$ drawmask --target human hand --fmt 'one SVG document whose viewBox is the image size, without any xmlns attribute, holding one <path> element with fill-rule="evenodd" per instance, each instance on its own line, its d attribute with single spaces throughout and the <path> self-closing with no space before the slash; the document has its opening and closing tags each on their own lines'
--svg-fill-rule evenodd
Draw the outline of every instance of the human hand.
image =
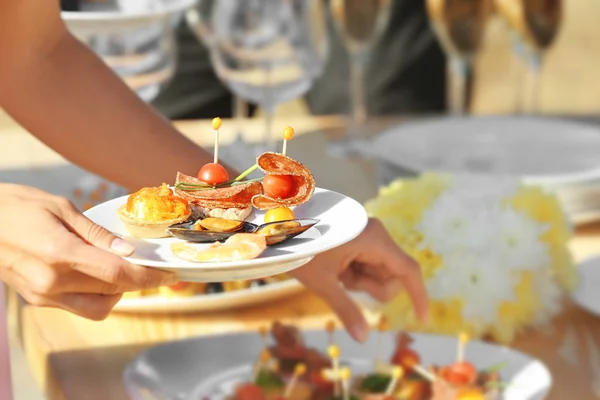
<svg viewBox="0 0 600 400">
<path fill-rule="evenodd" d="M 73 204 L 66 199 L 30 187 L 8 184 L 0 184 L 0 278 L 22 295 L 32 305 L 61 308 L 86 318 L 96 320 L 104 319 L 120 299 L 123 292 L 174 284 L 177 280 L 174 274 L 129 263 L 120 257 L 130 255 L 134 250 L 132 246 L 103 228 L 93 223 L 79 212 Z"/>
<path fill-rule="evenodd" d="M 427 317 L 427 294 L 418 264 L 402 251 L 391 238 L 380 221 L 376 219 L 370 219 L 366 228 L 358 237 L 346 244 L 317 256 L 309 263 L 289 273 L 310 290 L 325 300 L 341 320 L 348 331 L 356 340 L 363 342 L 368 338 L 369 327 L 360 309 L 344 289 L 366 292 L 377 300 L 383 302 L 389 301 L 406 289 L 413 302 L 417 315 L 424 321 Z"/>
</svg>

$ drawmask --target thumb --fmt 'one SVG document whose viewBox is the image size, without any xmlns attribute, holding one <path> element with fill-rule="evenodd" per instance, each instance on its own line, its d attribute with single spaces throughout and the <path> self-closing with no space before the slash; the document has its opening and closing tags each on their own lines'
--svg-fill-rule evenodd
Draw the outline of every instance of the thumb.
<svg viewBox="0 0 600 400">
<path fill-rule="evenodd" d="M 121 256 L 129 256 L 136 250 L 133 246 L 109 231 L 96 224 L 82 214 L 74 207 L 63 213 L 64 220 L 63 223 L 74 233 L 86 242 L 93 246 L 106 250 Z"/>
</svg>

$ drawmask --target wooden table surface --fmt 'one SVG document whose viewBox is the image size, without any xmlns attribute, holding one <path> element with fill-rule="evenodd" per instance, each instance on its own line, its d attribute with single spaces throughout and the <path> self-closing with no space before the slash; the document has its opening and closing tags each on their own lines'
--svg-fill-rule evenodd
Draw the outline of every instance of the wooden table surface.
<svg viewBox="0 0 600 400">
<path fill-rule="evenodd" d="M 115 314 L 101 322 L 92 322 L 59 310 L 38 308 L 20 304 L 14 312 L 17 319 L 18 331 L 35 377 L 49 399 L 127 400 L 122 384 L 122 371 L 129 361 L 142 351 L 155 343 L 203 335 L 254 329 L 275 319 L 294 322 L 302 327 L 320 327 L 331 315 L 325 304 L 310 293 L 305 292 L 284 301 L 259 307 L 210 314 L 170 315 Z M 285 122 L 294 126 L 299 134 L 290 147 L 290 154 L 303 160 L 303 155 L 312 157 L 306 160 L 320 185 L 334 189 L 364 201 L 375 195 L 377 190 L 376 165 L 366 160 L 358 159 L 332 159 L 325 154 L 325 147 L 328 139 L 339 134 L 344 124 L 340 118 L 306 118 Z M 575 367 L 568 364 L 556 351 L 563 341 L 566 330 L 573 328 L 580 336 L 586 328 L 596 336 L 600 336 L 600 319 L 584 312 L 566 301 L 564 312 L 554 321 L 554 329 L 524 334 L 515 341 L 514 347 L 541 359 L 550 367 L 554 378 L 554 385 L 549 400 L 593 399 L 591 389 L 592 371 L 585 347 L 579 347 L 579 364 Z M 600 253 L 600 225 L 579 228 L 576 237 L 571 244 L 576 261 Z M 209 128 L 209 121 L 179 123 L 184 133 L 195 139 L 206 137 L 200 133 Z M 45 157 L 53 162 L 63 162 L 46 149 L 44 153 L 40 148 L 34 157 Z M 249 140 L 263 126 L 253 122 L 246 125 Z"/>
</svg>

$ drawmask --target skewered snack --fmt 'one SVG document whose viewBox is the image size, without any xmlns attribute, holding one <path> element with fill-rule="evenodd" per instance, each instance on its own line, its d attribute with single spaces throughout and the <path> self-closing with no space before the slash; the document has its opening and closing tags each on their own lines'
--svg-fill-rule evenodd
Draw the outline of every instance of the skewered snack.
<svg viewBox="0 0 600 400">
<path fill-rule="evenodd" d="M 283 207 L 292 207 L 297 206 L 306 202 L 313 196 L 316 184 L 314 178 L 310 171 L 303 164 L 284 155 L 276 153 L 268 152 L 258 157 L 257 162 L 258 168 L 273 180 L 271 185 L 271 180 L 263 181 L 264 194 L 257 194 L 252 199 L 252 205 L 259 210 L 268 210 Z M 286 194 L 281 189 L 283 180 L 285 180 Z"/>
</svg>

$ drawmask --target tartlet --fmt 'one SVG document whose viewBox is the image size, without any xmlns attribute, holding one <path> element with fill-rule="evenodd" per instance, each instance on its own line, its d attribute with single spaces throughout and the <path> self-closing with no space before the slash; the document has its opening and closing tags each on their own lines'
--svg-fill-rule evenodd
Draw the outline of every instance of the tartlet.
<svg viewBox="0 0 600 400">
<path fill-rule="evenodd" d="M 164 182 L 159 188 L 143 188 L 129 196 L 127 203 L 117 209 L 117 214 L 125 226 L 130 235 L 140 238 L 161 238 L 169 236 L 167 228 L 172 225 L 186 221 L 191 216 L 191 209 L 186 199 L 180 197 L 173 194 L 173 192 Z"/>
</svg>

